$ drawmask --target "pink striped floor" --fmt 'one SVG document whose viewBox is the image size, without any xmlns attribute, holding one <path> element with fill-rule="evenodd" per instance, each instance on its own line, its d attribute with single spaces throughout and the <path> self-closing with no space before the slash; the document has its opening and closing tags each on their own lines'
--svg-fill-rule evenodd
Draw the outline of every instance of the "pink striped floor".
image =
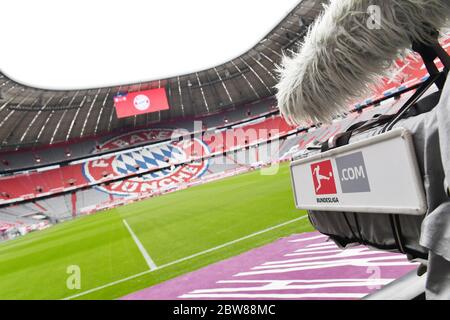
<svg viewBox="0 0 450 320">
<path fill-rule="evenodd" d="M 416 268 L 417 264 L 409 263 L 404 255 L 372 250 L 362 246 L 342 250 L 320 233 L 315 232 L 296 235 L 281 239 L 273 243 L 201 269 L 160 284 L 129 295 L 122 299 L 153 299 L 157 300 L 174 299 L 217 299 L 300 299 L 359 299 Z"/>
</svg>

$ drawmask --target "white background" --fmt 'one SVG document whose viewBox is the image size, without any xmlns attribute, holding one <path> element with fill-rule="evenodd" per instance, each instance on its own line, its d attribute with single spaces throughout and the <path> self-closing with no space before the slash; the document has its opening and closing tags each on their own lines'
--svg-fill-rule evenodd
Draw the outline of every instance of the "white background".
<svg viewBox="0 0 450 320">
<path fill-rule="evenodd" d="M 254 46 L 293 9 L 299 0 L 159 0 L 123 0 L 2 0 L 0 22 L 0 70 L 13 79 L 28 85 L 44 88 L 70 89 L 114 85 L 157 79 L 198 71 L 231 60 Z"/>
</svg>

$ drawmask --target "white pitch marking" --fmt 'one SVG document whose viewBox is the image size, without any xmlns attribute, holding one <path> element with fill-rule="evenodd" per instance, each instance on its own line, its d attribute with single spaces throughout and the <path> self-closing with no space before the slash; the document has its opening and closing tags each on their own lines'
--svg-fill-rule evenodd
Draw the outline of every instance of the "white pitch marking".
<svg viewBox="0 0 450 320">
<path fill-rule="evenodd" d="M 285 254 L 284 257 L 299 256 L 308 256 L 320 254 L 333 253 L 338 253 L 343 251 L 341 249 L 337 249 L 335 250 L 331 250 L 315 252 L 311 252 L 297 253 L 293 253 Z"/>
<path fill-rule="evenodd" d="M 320 253 L 321 251 L 333 249 L 338 249 L 337 245 L 331 244 L 330 245 L 321 247 L 310 248 L 306 248 L 300 249 L 294 251 L 295 253 L 306 252 L 313 252 Z"/>
<path fill-rule="evenodd" d="M 267 262 L 261 265 L 265 266 L 272 265 L 276 265 L 280 266 L 285 265 L 292 263 L 307 261 L 321 261 L 331 259 L 335 259 L 353 257 L 359 256 L 358 257 L 369 255 L 380 255 L 380 253 L 373 251 L 369 251 L 365 252 L 361 250 L 354 250 L 356 251 L 348 252 L 344 251 L 334 254 L 325 255 L 318 257 L 311 257 L 291 259 L 272 261 Z M 351 248 L 347 250 L 352 250 Z"/>
<path fill-rule="evenodd" d="M 150 269 L 152 271 L 157 269 L 158 268 L 152 259 L 149 255 L 145 248 L 135 234 L 124 218 L 123 222 L 128 231 L 133 239 L 138 248 Z"/>
<path fill-rule="evenodd" d="M 266 263 L 262 265 L 254 267 L 253 270 L 262 269 L 267 269 L 284 268 L 300 266 L 317 264 L 324 265 L 331 263 L 337 262 L 346 258 L 356 259 L 360 259 L 361 256 L 366 255 L 370 255 L 374 253 L 369 252 L 357 254 L 351 256 L 337 255 L 325 257 L 320 257 L 320 259 L 312 258 L 302 258 L 297 261 L 290 262 L 286 262 Z M 391 259 L 397 260 L 400 258 L 394 257 Z M 386 256 L 384 258 L 379 260 L 386 260 Z M 373 260 L 377 260 L 374 257 Z M 403 259 L 400 260 L 403 261 Z"/>
<path fill-rule="evenodd" d="M 308 264 L 304 263 L 303 265 L 298 267 L 280 268 L 268 270 L 260 270 L 244 272 L 239 273 L 233 276 L 237 277 L 253 275 L 269 274 L 286 273 L 295 271 L 312 270 L 324 269 L 349 265 L 363 267 L 368 267 L 375 266 L 373 267 L 390 266 L 394 267 L 405 266 L 411 266 L 411 262 L 407 261 L 382 262 L 374 263 L 376 262 L 363 261 L 356 259 L 350 259 L 346 260 L 342 260 L 336 261 L 332 263 L 324 263 Z"/>
<path fill-rule="evenodd" d="M 299 239 L 291 240 L 288 242 L 293 243 L 307 241 L 316 239 L 325 238 L 327 237 L 323 235 L 319 235 L 317 236 L 310 237 L 306 238 L 303 238 Z"/>
<path fill-rule="evenodd" d="M 253 292 L 276 291 L 303 290 L 333 288 L 353 288 L 375 286 L 385 286 L 396 279 L 362 279 L 359 281 L 355 281 L 347 282 L 343 281 L 339 282 L 319 283 L 313 284 L 303 284 L 281 283 L 273 283 L 266 285 L 262 286 L 225 288 L 205 289 L 201 289 L 190 292 L 187 294 L 204 294 L 227 293 Z"/>
<path fill-rule="evenodd" d="M 293 267 L 313 266 L 316 265 L 318 266 L 325 265 L 347 261 L 349 265 L 350 264 L 357 264 L 361 262 L 364 263 L 370 263 L 374 261 L 395 260 L 399 260 L 399 262 L 403 262 L 405 259 L 402 257 L 395 256 L 387 257 L 383 256 L 379 257 L 370 257 L 362 258 L 350 256 L 343 256 L 342 259 L 338 258 L 334 258 L 333 260 L 327 260 L 317 259 L 311 260 L 309 259 L 303 262 L 291 263 L 284 264 L 264 265 L 257 266 L 251 269 L 253 270 L 264 269 L 278 269 Z"/>
<path fill-rule="evenodd" d="M 254 299 L 258 298 L 279 299 L 289 299 L 322 298 L 335 298 L 333 299 L 342 298 L 361 298 L 367 295 L 367 293 L 313 293 L 291 294 L 260 294 L 262 293 L 249 294 L 237 293 L 239 294 L 231 293 L 227 293 L 225 294 L 185 294 L 179 297 L 182 299 L 191 298 L 195 299 L 202 298 L 245 298 Z"/>
<path fill-rule="evenodd" d="M 322 243 L 311 244 L 307 245 L 308 248 L 317 247 L 315 248 L 320 247 L 325 247 L 323 246 L 327 247 L 331 245 L 333 245 L 337 248 L 339 247 L 333 242 L 324 242 Z"/>
<path fill-rule="evenodd" d="M 332 279 L 326 278 L 322 279 L 306 279 L 296 280 L 298 279 L 292 280 L 277 280 L 279 279 L 271 280 L 266 279 L 262 280 L 220 280 L 216 282 L 219 284 L 255 284 L 262 283 L 260 284 L 285 283 L 320 283 L 343 282 L 360 282 L 362 278 L 344 278 L 340 279 L 334 278 Z"/>
<path fill-rule="evenodd" d="M 235 240 L 226 243 L 210 249 L 203 251 L 181 259 L 159 266 L 157 270 L 165 268 L 196 257 L 201 255 L 215 251 L 222 248 L 253 237 L 273 230 L 292 223 L 305 219 L 308 216 L 306 215 L 300 217 L 280 224 L 257 232 Z M 62 300 L 69 300 L 107 288 L 139 277 L 150 273 L 156 271 L 156 270 L 146 270 L 146 271 L 138 273 L 134 275 L 94 288 L 88 290 L 65 298 Z"/>
</svg>

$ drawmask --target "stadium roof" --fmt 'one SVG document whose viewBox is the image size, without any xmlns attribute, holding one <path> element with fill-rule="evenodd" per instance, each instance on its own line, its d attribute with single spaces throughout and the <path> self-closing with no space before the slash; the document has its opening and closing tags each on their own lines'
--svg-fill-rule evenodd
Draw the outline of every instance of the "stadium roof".
<svg viewBox="0 0 450 320">
<path fill-rule="evenodd" d="M 288 53 L 301 41 L 308 27 L 322 10 L 323 0 L 303 0 L 265 37 L 251 49 L 242 55 L 221 65 L 205 70 L 170 78 L 119 86 L 78 90 L 48 90 L 29 87 L 12 80 L 0 72 L 0 150 L 6 150 L 46 145 L 123 129 L 148 126 L 152 123 L 181 118 L 197 116 L 233 108 L 274 95 L 277 76 L 274 70 L 280 61 L 283 52 Z M 123 119 L 116 119 L 112 98 L 119 92 L 130 92 L 159 87 L 166 88 L 170 106 L 170 110 Z"/>
</svg>

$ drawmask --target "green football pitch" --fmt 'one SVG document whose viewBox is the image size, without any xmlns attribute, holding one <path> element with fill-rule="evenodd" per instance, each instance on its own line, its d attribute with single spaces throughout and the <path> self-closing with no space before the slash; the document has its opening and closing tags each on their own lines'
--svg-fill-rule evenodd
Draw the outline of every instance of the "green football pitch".
<svg viewBox="0 0 450 320">
<path fill-rule="evenodd" d="M 32 233 L 21 238 L 0 244 L 0 299 L 114 299 L 236 255 L 271 242 L 281 237 L 313 230 L 307 219 L 299 219 L 307 214 L 294 208 L 288 165 L 282 165 L 276 175 L 263 175 L 256 171 L 138 202 L 60 224 L 43 231 Z M 70 266 L 75 266 L 79 271 L 80 289 L 69 288 L 68 281 L 72 275 Z M 148 258 L 156 265 L 156 269 L 149 267 Z"/>
</svg>

